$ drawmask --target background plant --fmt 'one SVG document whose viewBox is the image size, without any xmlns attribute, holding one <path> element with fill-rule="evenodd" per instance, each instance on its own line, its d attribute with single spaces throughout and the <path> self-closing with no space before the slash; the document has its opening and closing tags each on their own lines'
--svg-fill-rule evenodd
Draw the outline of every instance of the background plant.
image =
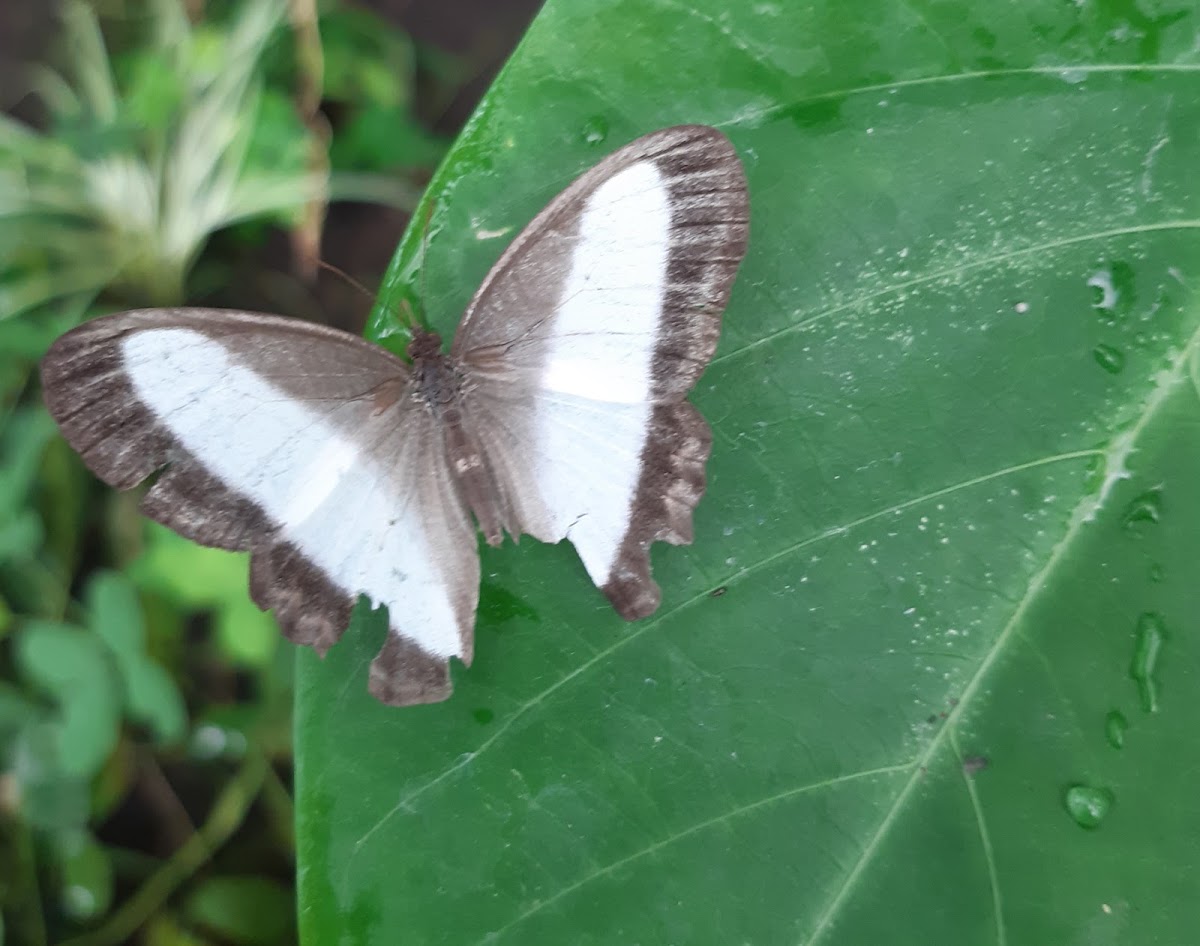
<svg viewBox="0 0 1200 946">
<path fill-rule="evenodd" d="M 101 490 L 59 438 L 39 399 L 34 368 L 52 340 L 81 319 L 116 308 L 182 303 L 218 291 L 280 232 L 292 252 L 292 270 L 263 283 L 267 306 L 278 284 L 303 286 L 318 252 L 320 231 L 331 202 L 349 199 L 404 207 L 444 145 L 412 117 L 416 57 L 408 37 L 363 9 L 258 0 L 187 9 L 172 0 L 126 4 L 119 18 L 102 19 L 89 3 L 63 5 L 55 54 L 48 64 L 29 64 L 23 80 L 42 119 L 31 124 L 0 114 L 0 917 L 0 943 L 118 943 L 136 935 L 151 943 L 284 943 L 294 939 L 289 781 L 292 660 L 272 622 L 247 599 L 245 558 L 196 547 L 140 518 L 135 499 Z M 261 815 L 249 829 L 240 828 L 253 805 Z M 254 285 L 236 301 L 254 307 Z"/>
</svg>

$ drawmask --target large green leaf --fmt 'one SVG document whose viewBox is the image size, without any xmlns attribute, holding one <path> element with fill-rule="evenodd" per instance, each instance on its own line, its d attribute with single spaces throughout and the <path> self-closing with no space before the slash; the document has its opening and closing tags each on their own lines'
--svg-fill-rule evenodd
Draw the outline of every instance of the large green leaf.
<svg viewBox="0 0 1200 946">
<path fill-rule="evenodd" d="M 423 303 L 445 333 L 508 239 L 572 176 L 637 134 L 681 121 L 719 124 L 745 157 L 752 198 L 752 235 L 717 357 L 693 396 L 716 433 L 708 487 L 690 549 L 659 548 L 654 565 L 666 597 L 654 618 L 625 625 L 589 584 L 571 549 L 527 543 L 483 552 L 484 583 L 474 667 L 455 669 L 456 695 L 446 704 L 394 711 L 365 695 L 367 662 L 380 643 L 380 622 L 359 622 L 325 661 L 301 654 L 297 744 L 302 928 L 306 943 L 504 944 L 621 943 L 1186 943 L 1200 920 L 1200 824 L 1195 820 L 1200 721 L 1200 529 L 1200 301 L 1200 22 L 1193 1 L 722 3 L 717 0 L 551 0 L 435 179 Z M 383 309 L 418 288 L 419 231 L 402 246 Z M 395 320 L 381 310 L 373 334 L 398 337 Z"/>
</svg>

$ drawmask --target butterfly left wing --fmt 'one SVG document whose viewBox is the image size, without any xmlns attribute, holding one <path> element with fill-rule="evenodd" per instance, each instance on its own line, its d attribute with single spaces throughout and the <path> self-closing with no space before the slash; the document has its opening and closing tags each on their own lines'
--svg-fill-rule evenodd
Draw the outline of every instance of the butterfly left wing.
<svg viewBox="0 0 1200 946">
<path fill-rule="evenodd" d="M 641 618 L 656 610 L 662 594 L 650 575 L 649 546 L 657 540 L 680 544 L 692 541 L 692 511 L 703 493 L 711 436 L 707 423 L 685 398 L 715 351 L 722 313 L 747 244 L 749 208 L 744 172 L 733 146 L 717 129 L 701 126 L 680 126 L 649 134 L 606 158 L 568 187 L 517 237 L 485 280 L 461 323 L 451 352 L 469 376 L 467 418 L 484 449 L 510 534 L 528 533 L 543 541 L 572 540 L 590 576 L 624 618 Z"/>
<path fill-rule="evenodd" d="M 41 363 L 46 403 L 68 441 L 102 480 L 123 490 L 159 474 L 141 503 L 144 513 L 200 544 L 251 552 L 251 596 L 262 609 L 272 609 L 286 637 L 324 652 L 342 635 L 359 594 L 388 606 L 391 633 L 371 668 L 370 689 L 382 701 L 398 705 L 444 699 L 450 692 L 448 657 L 471 658 L 479 569 L 475 532 L 446 464 L 442 430 L 411 396 L 413 380 L 407 364 L 377 346 L 344 332 L 273 316 L 215 310 L 169 309 L 135 311 L 96 319 L 60 337 Z"/>
</svg>

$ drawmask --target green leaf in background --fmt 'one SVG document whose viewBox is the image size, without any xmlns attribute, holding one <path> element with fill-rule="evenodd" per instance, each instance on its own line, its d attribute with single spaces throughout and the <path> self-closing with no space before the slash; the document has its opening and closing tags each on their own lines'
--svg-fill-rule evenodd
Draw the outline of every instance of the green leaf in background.
<svg viewBox="0 0 1200 946">
<path fill-rule="evenodd" d="M 97 636 L 80 628 L 46 621 L 26 623 L 15 637 L 17 665 L 23 678 L 49 696 L 57 705 L 51 726 L 60 770 L 69 777 L 87 778 L 99 770 L 116 744 L 120 729 L 121 694 L 118 676 L 104 645 Z"/>
<path fill-rule="evenodd" d="M 66 775 L 61 758 L 61 729 L 51 719 L 39 723 L 25 726 L 17 735 L 12 753 L 10 770 L 19 788 L 19 807 L 22 820 L 31 827 L 52 830 L 84 827 L 90 810 L 89 783 L 87 778 Z"/>
<path fill-rule="evenodd" d="M 1194 3 L 832 3 L 550 0 L 434 180 L 424 308 L 445 335 L 504 245 L 560 189 L 607 152 L 652 129 L 687 121 L 720 125 L 745 159 L 752 197 L 751 240 L 714 362 L 692 396 L 715 431 L 707 494 L 697 511 L 694 546 L 655 551 L 664 604 L 650 620 L 624 624 L 589 583 L 572 549 L 527 542 L 482 553 L 485 584 L 473 667 L 455 667 L 456 695 L 444 704 L 395 711 L 367 697 L 367 663 L 382 641 L 380 621 L 358 622 L 325 660 L 299 654 L 296 762 L 301 928 L 304 943 L 525 944 L 1187 943 L 1200 923 L 1200 828 L 1194 816 L 1200 723 L 1200 407 L 1196 381 L 1200 342 L 1200 17 Z M 404 335 L 389 313 L 410 285 L 422 238 L 417 225 L 404 242 L 371 332 L 400 348 Z"/>
<path fill-rule="evenodd" d="M 42 407 L 22 406 L 6 414 L 0 413 L 0 633 L 7 632 L 14 613 L 28 610 L 55 613 L 54 604 L 59 595 L 55 576 L 38 560 L 47 532 L 39 510 L 34 508 L 35 484 L 54 433 L 53 421 Z"/>
<path fill-rule="evenodd" d="M 331 140 L 329 156 L 332 166 L 340 170 L 395 170 L 432 167 L 446 151 L 446 142 L 428 132 L 412 113 L 416 66 L 412 42 L 370 11 L 341 7 L 330 10 L 321 16 L 320 27 L 324 57 L 324 100 L 335 104 L 338 115 L 336 132 Z"/>
<path fill-rule="evenodd" d="M 0 681 L 0 771 L 6 771 L 10 768 L 14 742 L 22 730 L 36 723 L 43 715 L 42 710 L 15 686 Z"/>
<path fill-rule="evenodd" d="M 187 53 L 176 44 L 159 48 L 137 49 L 113 65 L 128 74 L 122 84 L 126 89 L 124 100 L 125 119 L 130 128 L 160 131 L 167 128 L 186 102 L 188 92 L 186 76 L 177 69 L 178 58 Z"/>
<path fill-rule="evenodd" d="M 184 735 L 187 719 L 183 700 L 170 674 L 146 654 L 146 631 L 137 592 L 129 578 L 117 572 L 102 572 L 93 577 L 88 587 L 88 602 L 91 628 L 109 647 L 120 673 L 124 689 L 126 715 L 132 720 L 150 727 L 159 741 L 169 743 L 178 742 Z"/>
<path fill-rule="evenodd" d="M 431 166 L 441 158 L 447 148 L 445 142 L 427 132 L 413 116 L 390 107 L 367 106 L 357 110 L 331 143 L 330 158 L 336 168 L 375 169 L 394 169 Z"/>
<path fill-rule="evenodd" d="M 358 106 L 369 104 L 400 110 L 411 106 L 415 70 L 412 44 L 408 37 L 394 29 L 390 23 L 369 10 L 337 6 L 321 15 L 320 28 L 324 61 L 323 94 L 326 99 Z"/>
<path fill-rule="evenodd" d="M 55 434 L 55 427 L 47 412 L 39 407 L 28 407 L 16 411 L 5 419 L 0 431 L 0 525 L 15 523 L 26 517 L 29 511 L 27 506 L 29 494 L 35 483 L 44 450 Z"/>
<path fill-rule="evenodd" d="M 76 922 L 85 923 L 106 913 L 111 905 L 113 894 L 113 869 L 108 853 L 86 830 L 60 831 L 55 838 L 55 852 L 60 873 L 59 894 L 63 914 Z"/>
<path fill-rule="evenodd" d="M 44 535 L 41 520 L 34 510 L 26 509 L 14 514 L 12 518 L 0 522 L 0 563 L 18 559 L 26 559 L 32 556 L 41 544 Z"/>
<path fill-rule="evenodd" d="M 249 218 L 288 219 L 297 208 L 328 193 L 328 176 L 295 157 L 317 144 L 289 105 L 262 94 L 262 55 L 287 12 L 285 0 L 245 0 L 224 24 L 191 26 L 185 4 L 177 0 L 149 4 L 143 45 L 113 62 L 94 5 L 72 0 L 61 4 L 64 74 L 41 68 L 35 85 L 56 133 L 49 136 L 0 115 L 0 319 L 62 299 L 90 300 L 106 287 L 143 301 L 179 302 L 187 272 L 212 233 Z"/>
<path fill-rule="evenodd" d="M 277 882 L 268 878 L 250 875 L 226 875 L 211 877 L 200 884 L 188 897 L 183 908 L 184 915 L 190 924 L 218 937 L 220 941 L 253 946 L 270 946 L 294 942 L 295 913 L 292 892 Z"/>
<path fill-rule="evenodd" d="M 77 312 L 65 307 L 60 309 L 39 311 L 34 318 L 26 315 L 0 321 L 0 411 L 7 411 L 16 402 L 32 372 L 33 368 L 55 338 L 76 323 L 79 317 Z"/>
<path fill-rule="evenodd" d="M 223 653 L 235 663 L 257 667 L 265 667 L 278 647 L 279 633 L 271 617 L 258 609 L 248 597 L 248 556 L 199 546 L 182 538 L 164 527 L 151 524 L 147 526 L 147 539 L 145 553 L 129 567 L 128 573 L 140 587 L 159 593 L 181 607 L 195 610 L 208 609 L 215 611 L 217 641 Z"/>
</svg>

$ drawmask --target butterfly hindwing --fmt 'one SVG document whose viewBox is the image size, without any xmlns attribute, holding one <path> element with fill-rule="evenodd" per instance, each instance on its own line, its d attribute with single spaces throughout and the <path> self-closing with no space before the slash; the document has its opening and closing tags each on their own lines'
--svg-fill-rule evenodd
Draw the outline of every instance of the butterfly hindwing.
<svg viewBox="0 0 1200 946">
<path fill-rule="evenodd" d="M 411 369 L 391 353 L 346 333 L 272 316 L 209 310 L 139 310 L 94 320 L 60 338 L 42 363 L 47 404 L 66 438 L 99 477 L 123 490 L 159 474 L 142 502 L 145 513 L 201 544 L 251 551 L 251 594 L 260 607 L 272 609 L 287 637 L 325 652 L 342 634 L 359 593 L 388 606 L 392 635 L 372 669 L 371 689 L 388 703 L 426 702 L 449 695 L 448 657 L 470 659 L 479 573 L 474 529 L 443 459 L 442 431 L 411 397 Z"/>
<path fill-rule="evenodd" d="M 692 511 L 703 492 L 712 434 L 700 414 L 684 399 L 715 351 L 722 313 L 748 238 L 748 200 L 744 174 L 734 149 L 718 130 L 700 126 L 680 126 L 647 135 L 605 159 L 569 186 L 519 235 L 487 277 L 465 314 L 452 350 L 473 379 L 469 408 L 514 521 L 507 528 L 547 541 L 572 540 L 591 577 L 625 618 L 643 617 L 657 608 L 661 594 L 650 575 L 648 546 L 656 540 L 690 543 Z"/>
</svg>

